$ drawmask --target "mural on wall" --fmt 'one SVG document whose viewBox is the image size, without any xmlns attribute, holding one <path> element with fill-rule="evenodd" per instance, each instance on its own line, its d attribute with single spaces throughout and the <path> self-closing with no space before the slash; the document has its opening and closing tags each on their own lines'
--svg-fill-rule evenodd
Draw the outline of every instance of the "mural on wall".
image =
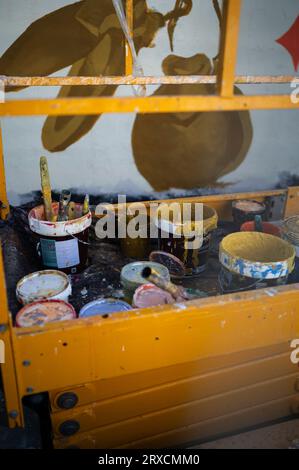
<svg viewBox="0 0 299 470">
<path fill-rule="evenodd" d="M 288 31 L 282 36 L 275 41 L 282 46 L 288 51 L 291 56 L 293 63 L 295 71 L 297 71 L 299 63 L 299 14 L 295 21 Z"/>
<path fill-rule="evenodd" d="M 132 139 L 133 156 L 138 170 L 155 190 L 166 190 L 170 188 L 190 189 L 215 184 L 220 177 L 236 169 L 245 158 L 251 144 L 253 131 L 249 112 L 235 112 L 184 113 L 155 115 L 138 115 L 133 126 Z M 71 65 L 69 76 L 124 75 L 124 40 L 122 31 L 111 0 L 83 0 L 55 11 L 34 22 L 6 51 L 0 59 L 0 75 L 46 76 Z M 175 28 L 180 18 L 192 13 L 192 0 L 175 0 L 173 10 L 165 15 L 149 9 L 146 0 L 134 0 L 134 40 L 137 51 L 145 47 L 151 47 L 155 36 L 159 29 L 167 26 L 170 44 L 172 51 Z M 100 116 L 61 116 L 47 118 L 42 129 L 42 141 L 45 148 L 51 152 L 64 151 L 90 131 Z M 218 58 L 209 58 L 200 52 L 192 57 L 180 57 L 172 54 L 165 58 L 162 65 L 166 75 L 206 75 L 216 73 Z M 76 86 L 60 88 L 59 97 L 112 96 L 117 87 L 107 86 Z M 214 85 L 163 85 L 155 91 L 154 95 L 187 94 L 212 94 L 216 91 Z M 212 0 L 210 5 L 214 7 L 221 27 L 221 11 L 217 0 Z M 236 87 L 235 93 L 242 93 Z"/>
</svg>

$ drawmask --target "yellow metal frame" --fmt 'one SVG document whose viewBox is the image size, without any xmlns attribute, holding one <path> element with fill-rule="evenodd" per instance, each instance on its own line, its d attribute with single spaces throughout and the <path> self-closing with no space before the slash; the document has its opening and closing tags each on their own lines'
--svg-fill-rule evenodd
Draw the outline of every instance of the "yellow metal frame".
<svg viewBox="0 0 299 470">
<path fill-rule="evenodd" d="M 45 391 L 50 393 L 53 409 L 53 426 L 56 434 L 55 447 L 63 447 L 73 443 L 88 447 L 100 445 L 128 447 L 178 444 L 183 440 L 212 435 L 299 412 L 298 366 L 291 364 L 287 357 L 291 354 L 290 342 L 299 336 L 299 284 L 198 300 L 189 303 L 130 312 L 110 318 L 93 318 L 32 328 L 18 329 L 13 327 L 7 304 L 3 262 L 0 258 L 0 338 L 4 340 L 6 348 L 6 363 L 1 368 L 4 382 L 6 402 L 11 427 L 24 425 L 21 401 L 23 396 Z M 292 103 L 289 96 L 234 96 L 234 83 L 239 80 L 249 83 L 286 83 L 293 77 L 234 77 L 241 6 L 241 0 L 225 0 L 220 67 L 217 83 L 218 96 L 183 96 L 132 98 L 101 98 L 10 101 L 0 105 L 0 116 L 90 114 L 106 112 L 185 112 L 194 111 L 298 108 L 299 104 Z M 90 413 L 90 404 L 95 401 L 94 414 L 99 417 L 92 423 L 81 416 L 83 425 L 82 432 L 74 438 L 62 439 L 59 433 L 59 424 L 65 417 L 80 414 L 81 409 L 62 415 L 55 407 L 55 398 L 62 390 L 84 390 L 81 413 Z M 232 200 L 251 196 L 263 201 L 268 196 L 286 196 L 285 216 L 299 213 L 299 187 L 290 189 L 267 192 L 212 196 L 184 199 L 209 203 L 215 207 L 223 220 L 230 217 Z M 126 77 L 105 77 L 111 85 L 121 79 L 127 83 L 158 82 L 160 77 L 132 78 L 132 59 L 128 46 L 126 52 Z M 44 87 L 53 84 L 52 78 L 26 77 L 3 77 L 5 85 L 38 84 Z M 184 381 L 197 382 L 212 394 L 210 405 L 207 396 L 200 392 L 197 399 L 189 397 L 190 389 L 184 389 Z M 8 207 L 3 160 L 2 139 L 0 133 L 0 200 Z M 107 413 L 115 405 L 124 414 L 122 422 L 101 421 L 101 408 Z M 67 77 L 75 85 L 104 80 L 99 77 Z M 157 395 L 157 407 L 143 409 L 141 396 L 147 393 L 151 399 Z M 165 412 L 165 387 L 171 387 L 173 396 L 169 410 Z M 132 29 L 133 19 L 132 0 L 127 0 L 127 16 Z M 164 82 L 186 82 L 186 77 L 163 77 Z M 189 82 L 213 80 L 217 77 L 188 77 Z M 137 398 L 145 419 L 135 418 Z M 268 373 L 267 361 L 273 364 L 273 375 Z M 55 78 L 57 85 L 62 85 L 67 78 Z M 7 207 L 0 213 L 3 218 L 7 213 Z M 223 376 L 230 386 L 224 387 Z M 243 387 L 249 387 L 247 395 Z"/>
</svg>

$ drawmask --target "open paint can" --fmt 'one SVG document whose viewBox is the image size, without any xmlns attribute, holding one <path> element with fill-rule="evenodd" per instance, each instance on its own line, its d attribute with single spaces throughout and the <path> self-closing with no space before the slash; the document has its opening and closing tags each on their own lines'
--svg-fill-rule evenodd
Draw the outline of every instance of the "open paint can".
<svg viewBox="0 0 299 470">
<path fill-rule="evenodd" d="M 84 318 L 91 317 L 99 315 L 104 316 L 102 315 L 107 315 L 118 312 L 123 312 L 128 311 L 133 309 L 129 304 L 125 302 L 120 300 L 110 299 L 98 299 L 87 304 L 80 310 L 79 315 L 80 318 Z"/>
<path fill-rule="evenodd" d="M 183 206 L 180 204 L 180 213 L 175 215 L 171 209 L 166 217 L 162 212 L 155 220 L 155 224 L 158 229 L 159 241 L 159 250 L 171 254 L 183 262 L 185 269 L 185 275 L 190 276 L 199 274 L 205 270 L 209 255 L 212 232 L 217 228 L 218 217 L 214 208 L 204 204 L 198 204 L 202 207 L 202 211 L 200 215 L 196 214 L 196 209 L 195 204 L 192 204 L 189 216 L 185 217 Z"/>
<path fill-rule="evenodd" d="M 55 299 L 67 301 L 72 292 L 71 284 L 67 275 L 62 272 L 54 270 L 46 270 L 40 271 L 28 275 L 24 277 L 17 283 L 16 294 L 18 301 L 24 305 L 30 303 L 40 300 L 46 300 Z"/>
<path fill-rule="evenodd" d="M 230 234 L 223 239 L 220 245 L 219 252 L 219 258 L 222 268 L 219 277 L 220 286 L 223 292 L 234 292 L 242 290 L 286 284 L 289 274 L 294 270 L 295 250 L 291 244 L 273 235 L 257 232 L 240 232 Z"/>
<path fill-rule="evenodd" d="M 85 268 L 88 257 L 88 236 L 89 230 L 92 220 L 91 212 L 77 219 L 59 222 L 52 222 L 44 220 L 44 206 L 42 205 L 32 209 L 29 214 L 29 225 L 32 232 L 38 236 L 39 240 L 39 248 L 43 264 L 47 268 L 59 269 L 68 274 L 79 272 Z M 57 215 L 59 210 L 59 203 L 52 203 L 53 215 Z M 82 204 L 76 204 L 77 211 L 82 213 Z"/>
<path fill-rule="evenodd" d="M 165 280 L 170 281 L 170 276 L 169 272 L 167 268 L 161 264 L 149 261 L 141 261 L 137 262 L 130 263 L 124 266 L 121 271 L 121 282 L 123 286 L 126 298 L 131 301 L 131 300 L 136 289 L 140 286 L 149 282 L 141 275 L 145 267 L 148 267 L 154 270 Z"/>
<path fill-rule="evenodd" d="M 241 200 L 233 201 L 232 206 L 232 213 L 235 224 L 239 227 L 244 223 L 250 221 L 254 221 L 256 216 L 260 216 L 263 217 L 265 213 L 266 209 L 265 204 L 254 200 L 245 200 Z"/>
<path fill-rule="evenodd" d="M 293 245 L 296 251 L 296 256 L 299 257 L 299 216 L 294 216 L 287 218 L 282 224 L 282 235 L 284 239 Z"/>
<path fill-rule="evenodd" d="M 68 303 L 61 300 L 43 300 L 36 302 L 32 303 L 25 306 L 19 311 L 16 317 L 16 327 L 22 327 L 43 326 L 48 323 L 53 322 L 63 321 L 70 320 L 76 318 L 76 313 L 72 305 Z"/>
</svg>

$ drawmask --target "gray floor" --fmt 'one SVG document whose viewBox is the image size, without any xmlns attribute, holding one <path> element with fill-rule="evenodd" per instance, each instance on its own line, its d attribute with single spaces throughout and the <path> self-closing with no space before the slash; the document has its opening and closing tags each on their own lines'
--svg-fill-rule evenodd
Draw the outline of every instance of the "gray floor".
<svg viewBox="0 0 299 470">
<path fill-rule="evenodd" d="M 294 447 L 297 445 L 299 449 L 299 419 L 288 421 L 256 430 L 242 433 L 237 435 L 224 438 L 200 445 L 192 447 L 192 449 L 286 449 Z"/>
</svg>

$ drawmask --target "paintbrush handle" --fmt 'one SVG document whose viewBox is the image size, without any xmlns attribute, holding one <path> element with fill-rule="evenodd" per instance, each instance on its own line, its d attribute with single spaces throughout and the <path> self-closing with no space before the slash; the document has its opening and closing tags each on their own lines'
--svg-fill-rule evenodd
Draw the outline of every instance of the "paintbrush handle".
<svg viewBox="0 0 299 470">
<path fill-rule="evenodd" d="M 54 221 L 54 218 L 52 206 L 52 201 L 51 188 L 49 172 L 48 167 L 47 158 L 45 157 L 41 157 L 40 160 L 40 168 L 41 182 L 41 186 L 44 204 L 45 218 L 48 221 Z"/>
</svg>

